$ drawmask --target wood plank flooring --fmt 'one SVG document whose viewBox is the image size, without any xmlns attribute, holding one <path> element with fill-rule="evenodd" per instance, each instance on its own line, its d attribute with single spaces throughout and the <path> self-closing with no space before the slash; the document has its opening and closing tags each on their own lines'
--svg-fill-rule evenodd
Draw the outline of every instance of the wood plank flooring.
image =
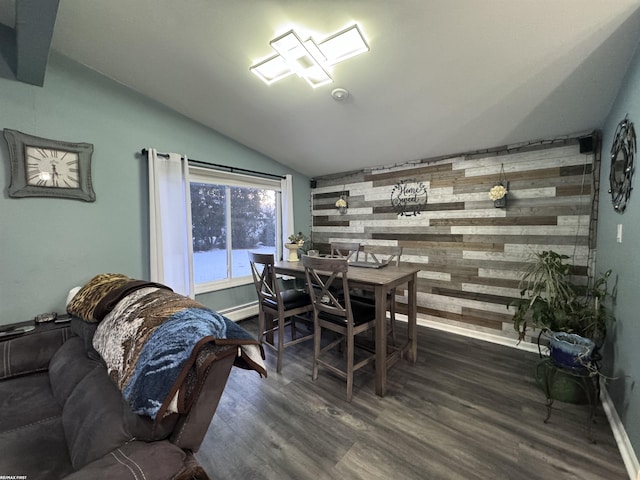
<svg viewBox="0 0 640 480">
<path fill-rule="evenodd" d="M 374 368 L 365 368 L 356 373 L 353 403 L 346 403 L 346 382 L 321 369 L 317 382 L 311 380 L 312 342 L 306 342 L 285 350 L 282 373 L 275 373 L 275 353 L 267 349 L 268 379 L 260 378 L 256 373 L 234 368 L 203 444 L 196 456 L 212 479 L 379 480 L 423 479 L 611 480 L 628 478 L 610 428 L 600 406 L 592 426 L 593 444 L 587 439 L 588 411 L 586 406 L 556 402 L 549 423 L 543 423 L 546 414 L 545 397 L 535 384 L 532 372 L 538 360 L 538 355 L 418 326 L 418 360 L 415 365 L 402 360 L 389 371 L 389 392 L 383 399 L 374 395 Z M 255 334 L 258 321 L 250 319 L 240 323 L 245 328 Z"/>
</svg>

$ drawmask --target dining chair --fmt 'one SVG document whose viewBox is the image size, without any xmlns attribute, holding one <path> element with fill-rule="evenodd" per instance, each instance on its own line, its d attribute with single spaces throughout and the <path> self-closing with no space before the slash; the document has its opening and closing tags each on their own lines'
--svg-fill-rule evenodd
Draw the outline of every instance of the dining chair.
<svg viewBox="0 0 640 480">
<path fill-rule="evenodd" d="M 404 247 L 398 246 L 368 245 L 363 245 L 360 249 L 365 262 L 380 263 L 387 263 L 391 265 L 399 266 Z M 390 314 L 389 329 L 388 333 L 391 335 L 393 345 L 397 345 L 396 324 L 396 290 L 395 288 L 387 294 L 387 308 Z M 375 295 L 370 291 L 359 289 L 351 290 L 351 298 L 358 301 L 373 304 L 375 304 Z"/>
<path fill-rule="evenodd" d="M 330 257 L 337 258 L 346 258 L 349 262 L 358 260 L 358 258 L 360 247 L 360 243 L 356 242 L 330 242 Z M 331 287 L 333 292 L 343 297 L 341 285 L 336 285 Z"/>
<path fill-rule="evenodd" d="M 306 291 L 295 289 L 289 289 L 281 290 L 274 266 L 274 255 L 249 252 L 249 257 L 254 284 L 258 297 L 259 313 L 258 317 L 259 329 L 259 341 L 276 351 L 277 355 L 277 361 L 276 372 L 281 372 L 283 351 L 287 347 L 292 346 L 313 338 L 313 332 L 300 337 L 297 336 L 296 319 L 312 325 L 312 320 L 308 315 L 313 309 L 310 296 Z M 286 327 L 290 327 L 291 340 L 285 341 Z M 273 338 L 277 336 L 277 343 Z"/>
<path fill-rule="evenodd" d="M 375 360 L 375 353 L 365 349 L 365 356 L 355 363 L 355 336 L 375 328 L 375 306 L 351 300 L 348 287 L 348 262 L 346 258 L 327 258 L 303 256 L 302 260 L 308 285 L 313 285 L 309 289 L 314 311 L 314 346 L 312 380 L 317 380 L 320 366 L 347 380 L 347 401 L 351 402 L 353 394 L 353 382 L 354 372 Z M 329 358 L 331 350 L 346 342 L 345 356 L 346 360 L 346 367 L 341 369 L 333 354 L 333 361 Z M 323 329 L 333 332 L 339 337 L 323 347 L 321 342 Z M 335 285 L 341 285 L 344 296 L 336 296 L 331 288 Z"/>
<path fill-rule="evenodd" d="M 331 257 L 345 258 L 349 261 L 353 261 L 357 260 L 360 248 L 360 243 L 356 242 L 331 242 L 330 245 L 331 252 L 330 253 Z"/>
</svg>

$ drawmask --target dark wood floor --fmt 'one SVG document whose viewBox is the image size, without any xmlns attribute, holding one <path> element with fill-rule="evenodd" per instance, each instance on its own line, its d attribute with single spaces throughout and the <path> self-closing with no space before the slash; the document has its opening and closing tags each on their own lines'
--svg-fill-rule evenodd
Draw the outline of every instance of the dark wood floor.
<svg viewBox="0 0 640 480">
<path fill-rule="evenodd" d="M 311 380 L 311 342 L 287 349 L 281 374 L 275 373 L 275 355 L 267 349 L 268 379 L 261 378 L 255 373 L 234 368 L 215 416 L 197 457 L 212 479 L 310 479 L 314 480 L 339 479 L 387 480 L 392 479 L 478 479 L 611 480 L 628 478 L 619 452 L 602 408 L 598 409 L 592 432 L 595 444 L 587 439 L 588 407 L 556 402 L 549 423 L 543 423 L 546 413 L 545 398 L 531 375 L 539 356 L 533 354 L 419 326 L 417 364 L 399 362 L 389 372 L 389 392 L 383 399 L 374 395 L 373 367 L 366 367 L 356 374 L 353 403 L 345 402 L 346 383 L 322 369 L 316 383 Z M 253 318 L 240 324 L 255 334 L 257 321 Z"/>
</svg>

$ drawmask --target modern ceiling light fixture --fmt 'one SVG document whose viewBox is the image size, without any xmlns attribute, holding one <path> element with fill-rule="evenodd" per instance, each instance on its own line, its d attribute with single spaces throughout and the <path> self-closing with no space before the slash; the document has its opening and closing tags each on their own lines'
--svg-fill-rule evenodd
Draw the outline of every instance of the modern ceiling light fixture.
<svg viewBox="0 0 640 480">
<path fill-rule="evenodd" d="M 370 50 L 357 24 L 355 24 L 317 43 L 310 38 L 303 41 L 293 29 L 272 40 L 269 45 L 278 53 L 249 67 L 251 71 L 264 81 L 268 85 L 294 74 L 305 80 L 313 89 L 334 81 L 327 70 L 330 66 Z"/>
</svg>

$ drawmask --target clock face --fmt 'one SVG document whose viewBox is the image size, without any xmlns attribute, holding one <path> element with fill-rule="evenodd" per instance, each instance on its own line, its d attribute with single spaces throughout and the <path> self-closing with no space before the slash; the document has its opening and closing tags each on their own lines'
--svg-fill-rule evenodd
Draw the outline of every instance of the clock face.
<svg viewBox="0 0 640 480">
<path fill-rule="evenodd" d="M 63 150 L 25 146 L 26 179 L 28 185 L 44 187 L 65 188 L 80 188 L 79 156 L 77 152 L 69 152 Z"/>
<path fill-rule="evenodd" d="M 94 202 L 96 198 L 92 185 L 91 170 L 91 159 L 93 152 L 93 145 L 88 143 L 78 143 L 48 139 L 27 134 L 16 130 L 4 129 L 3 134 L 8 146 L 11 170 L 11 179 L 8 189 L 8 195 L 12 198 L 37 197 L 63 198 L 81 200 L 88 202 Z"/>
</svg>

